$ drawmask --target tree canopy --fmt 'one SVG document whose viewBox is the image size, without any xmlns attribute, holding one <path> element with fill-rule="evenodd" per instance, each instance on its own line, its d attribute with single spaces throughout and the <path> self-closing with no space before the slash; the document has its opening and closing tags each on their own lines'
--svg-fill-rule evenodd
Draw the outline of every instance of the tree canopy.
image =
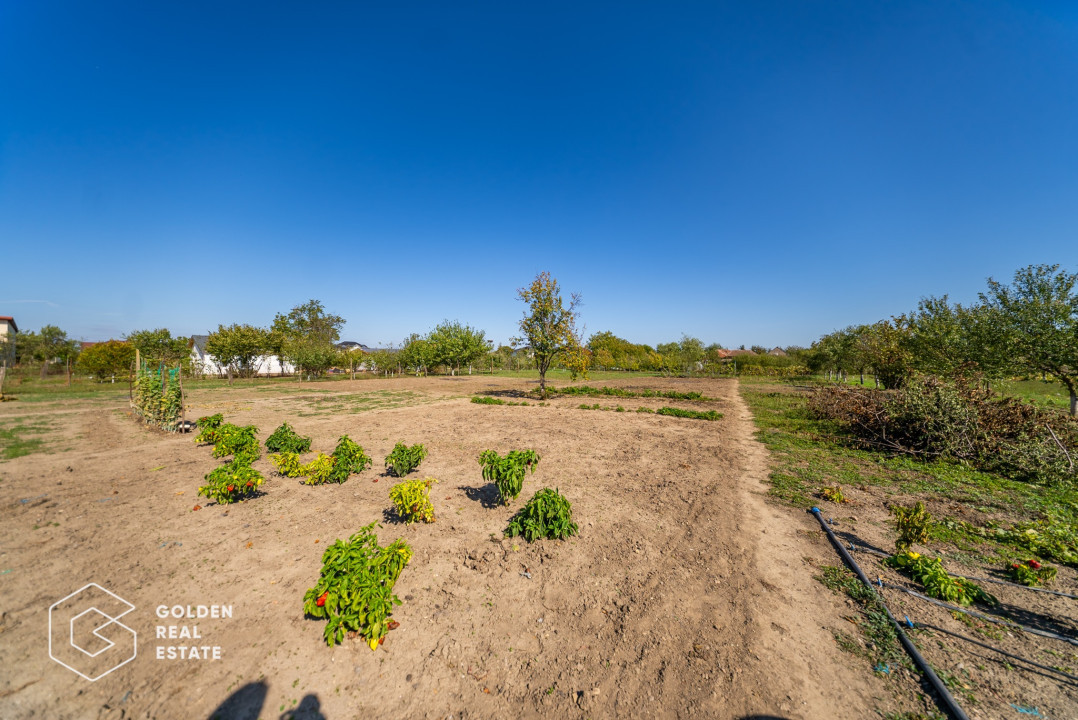
<svg viewBox="0 0 1078 720">
<path fill-rule="evenodd" d="M 546 374 L 554 358 L 582 344 L 578 336 L 577 325 L 579 314 L 577 309 L 581 303 L 581 295 L 573 293 L 567 306 L 563 303 L 558 282 L 546 271 L 538 274 L 529 287 L 518 289 L 518 298 L 529 306 L 519 324 L 522 335 L 516 342 L 527 342 L 533 355 L 540 377 L 540 394 L 546 398 Z"/>
</svg>

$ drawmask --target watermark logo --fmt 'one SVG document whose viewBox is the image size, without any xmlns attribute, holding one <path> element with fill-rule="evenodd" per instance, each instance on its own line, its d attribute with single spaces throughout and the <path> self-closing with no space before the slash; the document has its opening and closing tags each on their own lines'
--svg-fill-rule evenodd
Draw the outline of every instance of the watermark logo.
<svg viewBox="0 0 1078 720">
<path fill-rule="evenodd" d="M 55 661 L 89 681 L 95 681 L 133 660 L 137 650 L 137 633 L 118 620 L 134 610 L 135 606 L 95 583 L 90 583 L 52 605 L 49 610 L 49 655 Z"/>
</svg>

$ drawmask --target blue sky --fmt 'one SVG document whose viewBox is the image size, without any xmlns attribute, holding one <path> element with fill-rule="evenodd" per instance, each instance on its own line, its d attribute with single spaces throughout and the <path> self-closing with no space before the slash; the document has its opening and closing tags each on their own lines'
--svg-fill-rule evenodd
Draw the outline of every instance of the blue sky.
<svg viewBox="0 0 1078 720">
<path fill-rule="evenodd" d="M 523 308 L 515 292 L 543 269 L 583 296 L 586 328 L 652 344 L 689 334 L 725 344 L 805 344 L 838 327 L 907 311 L 925 294 L 972 301 L 988 276 L 1005 278 L 1029 263 L 1054 262 L 1078 270 L 1078 4 L 997 2 L 483 3 L 178 3 L 54 2 L 0 2 L 0 315 L 13 315 L 23 330 L 56 323 L 78 339 L 96 340 L 163 325 L 179 334 L 202 333 L 230 321 L 268 325 L 275 314 L 313 297 L 348 320 L 345 338 L 386 345 L 447 318 L 469 323 L 501 342 L 513 335 Z"/>
</svg>

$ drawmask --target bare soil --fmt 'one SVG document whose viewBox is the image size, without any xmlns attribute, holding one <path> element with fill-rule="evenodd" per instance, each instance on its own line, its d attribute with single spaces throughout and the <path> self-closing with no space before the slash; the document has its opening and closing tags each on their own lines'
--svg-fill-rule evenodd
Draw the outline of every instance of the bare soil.
<svg viewBox="0 0 1078 720">
<path fill-rule="evenodd" d="M 714 401 L 558 397 L 545 406 L 486 406 L 468 402 L 473 393 L 517 394 L 535 387 L 532 381 L 474 376 L 245 387 L 197 391 L 189 397 L 190 417 L 223 412 L 229 422 L 258 425 L 262 440 L 284 420 L 314 439 L 314 449 L 329 452 L 345 432 L 375 457 L 375 467 L 338 486 L 308 487 L 274 474 L 265 456 L 254 465 L 267 477 L 263 496 L 225 507 L 196 496 L 204 475 L 219 463 L 189 435 L 163 435 L 133 420 L 121 391 L 108 399 L 3 404 L 0 419 L 49 420 L 48 451 L 0 463 L 0 718 L 476 718 L 509 717 L 804 718 L 871 717 L 882 711 L 927 709 L 928 705 L 835 648 L 835 629 L 848 626 L 849 604 L 812 579 L 819 563 L 838 564 L 811 517 L 766 502 L 767 459 L 733 380 L 624 380 L 607 385 L 701 391 Z M 416 552 L 394 589 L 403 602 L 392 615 L 401 624 L 374 653 L 359 638 L 330 649 L 323 640 L 323 623 L 302 616 L 302 595 L 317 579 L 325 546 L 377 519 L 381 544 L 403 536 Z M 122 621 L 139 634 L 136 659 L 91 683 L 49 659 L 49 606 L 92 581 L 136 606 Z M 429 455 L 417 472 L 440 479 L 433 493 L 437 523 L 408 526 L 394 522 L 381 461 L 397 441 L 426 444 Z M 571 500 L 580 535 L 567 541 L 504 539 L 506 522 L 533 492 L 555 486 Z M 534 448 L 543 458 L 512 507 L 496 506 L 475 458 L 487 449 Z M 576 409 L 583 400 L 605 406 L 718 409 L 725 417 L 711 422 L 640 413 Z M 233 618 L 161 621 L 155 607 L 231 605 Z M 220 646 L 221 660 L 156 659 L 159 647 Z M 197 626 L 200 640 L 157 639 L 157 626 Z"/>
</svg>

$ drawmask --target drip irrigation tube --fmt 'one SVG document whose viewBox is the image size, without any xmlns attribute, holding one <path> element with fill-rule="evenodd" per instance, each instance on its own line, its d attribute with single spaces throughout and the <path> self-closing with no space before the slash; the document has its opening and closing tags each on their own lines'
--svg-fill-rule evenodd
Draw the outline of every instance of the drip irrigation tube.
<svg viewBox="0 0 1078 720">
<path fill-rule="evenodd" d="M 1021 625 L 1011 621 L 977 612 L 935 599 L 905 587 L 891 583 L 880 582 L 881 586 L 898 590 L 949 610 L 970 615 L 979 619 L 1001 625 L 1008 628 L 1066 642 L 1078 646 L 1078 639 Z"/>
<path fill-rule="evenodd" d="M 926 628 L 946 634 L 1000 654 L 1018 661 L 1069 679 L 1073 681 L 1078 681 L 1078 676 L 1036 662 L 981 642 L 977 640 L 939 627 L 934 625 L 922 623 L 914 623 L 915 627 L 920 628 Z"/>
<path fill-rule="evenodd" d="M 911 641 L 874 588 L 871 582 L 828 526 L 817 507 L 813 507 L 810 511 L 816 518 L 841 557 L 879 601 L 905 649 L 915 664 L 935 690 L 945 710 L 956 720 L 969 720 L 968 716 L 957 703 L 952 695 Z"/>
<path fill-rule="evenodd" d="M 954 573 L 948 573 L 952 576 L 974 581 L 986 582 L 1000 584 L 1026 590 L 1043 593 L 1064 597 L 1071 599 L 1078 599 L 1078 595 L 1068 593 L 1049 589 L 1024 585 L 1000 579 L 992 578 L 986 578 L 962 575 Z M 851 542 L 848 546 L 850 550 L 867 553 L 883 557 L 891 557 L 887 553 L 865 546 L 858 546 Z"/>
</svg>

